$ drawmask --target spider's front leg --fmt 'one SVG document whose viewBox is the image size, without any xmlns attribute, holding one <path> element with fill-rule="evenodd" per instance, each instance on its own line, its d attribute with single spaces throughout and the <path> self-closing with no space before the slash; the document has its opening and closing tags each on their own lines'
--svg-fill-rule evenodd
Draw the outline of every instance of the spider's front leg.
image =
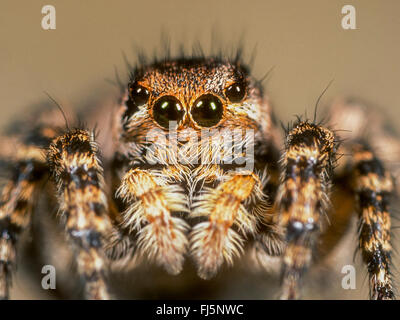
<svg viewBox="0 0 400 320">
<path fill-rule="evenodd" d="M 188 200 L 180 186 L 169 182 L 168 175 L 177 170 L 172 166 L 161 170 L 157 170 L 134 168 L 130 169 L 125 175 L 117 192 L 117 197 L 121 198 L 128 204 L 128 208 L 123 214 L 123 225 L 132 232 L 137 231 L 137 244 L 140 254 L 145 255 L 151 260 L 162 266 L 171 274 L 177 274 L 182 270 L 184 259 L 188 244 L 186 233 L 188 226 L 183 219 L 171 215 L 177 213 L 187 212 Z"/>
<path fill-rule="evenodd" d="M 39 146 L 29 142 L 25 143 L 20 141 L 15 145 L 17 152 L 11 156 L 2 156 L 0 160 L 4 165 L 5 171 L 11 172 L 1 192 L 0 199 L 0 299 L 8 299 L 11 282 L 11 275 L 16 262 L 16 251 L 18 237 L 28 225 L 40 190 L 41 183 L 46 175 L 47 171 L 47 167 L 45 159 Z M 41 130 L 37 130 L 36 141 L 46 141 L 50 138 L 44 135 Z M 15 142 L 3 137 L 4 148 L 13 146 Z"/>
<path fill-rule="evenodd" d="M 259 176 L 252 172 L 241 172 L 239 171 L 224 175 L 218 180 L 222 180 L 215 189 L 210 188 L 204 190 L 199 196 L 195 198 L 194 210 L 191 215 L 208 217 L 208 221 L 199 223 L 192 230 L 190 239 L 191 243 L 191 249 L 198 266 L 198 273 L 201 278 L 208 279 L 214 276 L 225 260 L 231 266 L 234 256 L 239 256 L 243 250 L 244 235 L 249 234 L 256 234 L 257 216 L 256 212 L 259 213 L 267 208 L 267 200 L 264 196 L 262 190 L 262 184 Z M 243 204 L 243 202 L 252 203 L 253 207 L 252 213 L 248 211 Z M 236 230 L 232 227 L 235 226 Z"/>
<path fill-rule="evenodd" d="M 51 172 L 55 180 L 60 202 L 60 210 L 65 218 L 67 233 L 76 250 L 77 257 L 78 271 L 85 281 L 85 294 L 88 299 L 108 299 L 109 295 L 105 281 L 106 259 L 103 252 L 103 241 L 112 228 L 107 211 L 107 200 L 103 188 L 103 172 L 97 156 L 97 148 L 92 135 L 84 130 L 77 129 L 66 133 L 54 139 L 48 150 L 47 157 Z"/>
<path fill-rule="evenodd" d="M 341 134 L 345 141 L 343 145 L 343 152 L 352 155 L 342 164 L 345 180 L 355 196 L 356 210 L 359 220 L 358 236 L 359 240 L 358 247 L 369 274 L 370 299 L 385 300 L 395 299 L 395 291 L 391 270 L 392 247 L 391 238 L 391 215 L 393 211 L 390 206 L 397 196 L 396 183 L 397 170 L 400 157 L 400 146 L 397 134 L 386 117 L 381 112 L 366 105 L 356 100 L 340 100 L 331 107 L 329 116 L 331 123 L 340 124 L 341 128 L 346 130 Z"/>
<path fill-rule="evenodd" d="M 286 299 L 298 299 L 299 284 L 301 277 L 311 262 L 312 253 L 321 223 L 320 218 L 326 211 L 330 179 L 329 175 L 335 156 L 335 139 L 333 133 L 327 129 L 309 122 L 300 122 L 287 134 L 285 152 L 283 159 L 283 170 L 277 198 L 277 206 L 280 216 L 280 224 L 285 229 L 287 245 L 283 257 L 282 281 L 283 291 L 281 298 Z"/>
<path fill-rule="evenodd" d="M 390 200 L 394 192 L 394 182 L 391 174 L 387 171 L 382 162 L 371 149 L 365 144 L 359 143 L 353 145 L 353 186 L 356 196 L 358 204 L 357 209 L 359 216 L 359 247 L 362 253 L 362 258 L 367 266 L 370 280 L 370 298 L 376 300 L 391 300 L 395 298 L 391 274 L 390 271 L 392 246 L 391 245 L 391 220 L 389 208 Z"/>
</svg>

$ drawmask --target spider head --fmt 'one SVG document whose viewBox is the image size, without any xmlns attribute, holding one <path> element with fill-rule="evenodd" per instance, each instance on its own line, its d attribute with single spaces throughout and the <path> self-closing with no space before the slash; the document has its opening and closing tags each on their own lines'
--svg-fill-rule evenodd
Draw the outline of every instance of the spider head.
<svg viewBox="0 0 400 320">
<path fill-rule="evenodd" d="M 186 132 L 190 131 L 200 135 L 202 131 L 219 130 L 227 129 L 232 130 L 239 129 L 246 130 L 267 131 L 269 124 L 269 107 L 262 97 L 262 91 L 258 82 L 249 74 L 248 69 L 238 62 L 232 62 L 216 58 L 182 58 L 155 63 L 147 66 L 141 66 L 134 71 L 125 94 L 125 99 L 122 109 L 122 135 L 125 141 L 141 144 L 149 131 L 157 129 L 167 134 L 173 130 L 184 137 Z"/>
<path fill-rule="evenodd" d="M 129 84 L 125 105 L 126 109 L 124 115 L 125 119 L 134 121 L 141 117 L 143 113 L 153 121 L 153 125 L 166 130 L 171 128 L 170 122 L 174 122 L 178 130 L 187 127 L 198 129 L 218 127 L 234 123 L 238 124 L 243 121 L 249 125 L 251 121 L 257 122 L 259 117 L 261 98 L 261 90 L 257 83 L 249 74 L 247 68 L 236 62 L 235 63 L 211 58 L 198 58 L 186 59 L 182 58 L 140 67 L 134 73 Z"/>
</svg>

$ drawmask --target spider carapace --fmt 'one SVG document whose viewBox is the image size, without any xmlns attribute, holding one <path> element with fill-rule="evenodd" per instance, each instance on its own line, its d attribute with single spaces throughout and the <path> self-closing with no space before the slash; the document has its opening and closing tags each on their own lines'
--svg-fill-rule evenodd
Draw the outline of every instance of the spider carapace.
<svg viewBox="0 0 400 320">
<path fill-rule="evenodd" d="M 5 178 L 0 200 L 0 297 L 8 298 L 12 271 L 15 265 L 17 240 L 35 213 L 38 200 L 53 190 L 57 195 L 57 206 L 77 263 L 77 269 L 84 282 L 86 297 L 92 299 L 106 299 L 110 297 L 106 279 L 110 264 L 122 260 L 127 261 L 138 257 L 153 262 L 172 274 L 181 273 L 185 258 L 196 266 L 199 277 L 210 280 L 225 265 L 230 265 L 251 251 L 254 261 L 266 265 L 272 256 L 281 260 L 282 299 L 298 299 L 300 280 L 316 256 L 328 254 L 344 233 L 346 225 L 355 211 L 359 220 L 359 246 L 370 277 L 370 298 L 375 299 L 394 299 L 390 265 L 391 252 L 389 199 L 394 192 L 394 182 L 384 162 L 376 152 L 376 145 L 389 141 L 377 117 L 370 123 L 371 116 L 361 105 L 351 102 L 338 103 L 332 107 L 327 123 L 300 119 L 281 132 L 274 119 L 270 104 L 260 85 L 239 59 L 225 59 L 221 57 L 172 58 L 141 65 L 132 70 L 129 84 L 122 89 L 119 99 L 105 112 L 112 115 L 112 126 L 97 128 L 113 145 L 107 152 L 88 128 L 80 126 L 73 129 L 58 124 L 49 112 L 36 113 L 34 121 L 13 130 L 2 139 L 1 152 L 2 173 Z M 336 129 L 347 129 L 344 142 L 339 147 Z M 342 209 L 341 196 L 352 199 L 352 205 Z M 330 202 L 332 185 L 338 195 Z M 338 158 L 341 149 L 351 156 Z M 52 184 L 51 188 L 42 189 L 43 183 Z M 329 214 L 330 225 L 324 216 Z"/>
</svg>

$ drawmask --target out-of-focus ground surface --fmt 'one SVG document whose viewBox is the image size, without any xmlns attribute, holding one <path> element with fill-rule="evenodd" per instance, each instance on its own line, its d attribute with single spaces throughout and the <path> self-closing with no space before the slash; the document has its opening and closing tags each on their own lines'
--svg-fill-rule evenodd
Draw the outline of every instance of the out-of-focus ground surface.
<svg viewBox="0 0 400 320">
<path fill-rule="evenodd" d="M 210 49 L 211 33 L 217 34 L 217 43 L 224 48 L 231 48 L 242 38 L 248 53 L 257 46 L 257 54 L 253 69 L 254 76 L 260 78 L 274 66 L 265 84 L 279 118 L 285 122 L 293 119 L 293 115 L 313 112 L 316 99 L 330 81 L 335 80 L 322 99 L 322 105 L 326 105 L 336 96 L 359 97 L 387 113 L 395 127 L 400 118 L 400 97 L 398 88 L 400 47 L 398 39 L 400 32 L 400 1 L 350 1 L 322 0 L 284 1 L 280 0 L 240 1 L 120 1 L 40 1 L 36 0 L 21 2 L 2 0 L 0 14 L 0 127 L 7 125 L 13 119 L 24 116 L 31 111 L 29 106 L 47 98 L 42 91 L 47 91 L 61 104 L 79 107 L 84 104 L 86 98 L 102 94 L 111 88 L 105 79 L 114 79 L 114 66 L 119 70 L 122 78 L 126 80 L 126 67 L 122 55 L 124 51 L 129 60 L 134 61 L 134 47 L 139 46 L 150 52 L 159 45 L 162 31 L 169 35 L 173 44 L 184 43 L 189 49 L 196 40 L 203 44 L 206 52 Z M 343 290 L 340 286 L 340 270 L 344 264 L 353 264 L 352 255 L 356 240 L 355 234 L 337 254 L 342 259 L 332 266 L 339 280 L 332 280 L 323 276 L 314 281 L 324 289 L 317 290 L 307 289 L 305 297 L 315 299 L 331 298 L 336 299 L 365 298 L 367 294 L 367 278 L 363 267 L 357 273 L 357 290 Z M 264 287 L 276 288 L 276 280 L 265 277 L 247 275 L 235 270 L 227 271 L 235 280 L 224 290 L 226 298 L 261 298 L 273 295 L 272 288 L 267 294 L 261 293 Z M 49 298 L 48 293 L 40 289 L 40 270 L 36 270 L 36 277 L 27 272 L 29 259 L 21 256 L 19 266 L 11 298 L 31 299 Z M 41 28 L 41 7 L 50 3 L 56 7 L 57 30 L 45 31 Z M 343 30 L 341 26 L 341 8 L 349 3 L 356 7 L 357 30 Z M 148 268 L 144 269 L 120 281 L 132 281 L 146 277 L 155 281 L 160 278 L 148 276 Z"/>
</svg>

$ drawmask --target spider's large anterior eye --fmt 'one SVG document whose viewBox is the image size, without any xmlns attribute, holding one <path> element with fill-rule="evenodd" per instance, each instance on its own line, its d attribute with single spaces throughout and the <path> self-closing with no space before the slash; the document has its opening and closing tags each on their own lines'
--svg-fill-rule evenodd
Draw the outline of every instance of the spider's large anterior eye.
<svg viewBox="0 0 400 320">
<path fill-rule="evenodd" d="M 156 122 L 160 125 L 165 128 L 169 128 L 169 122 L 172 121 L 180 122 L 183 118 L 185 113 L 184 109 L 178 99 L 172 96 L 163 96 L 155 102 L 153 109 L 153 117 Z"/>
<path fill-rule="evenodd" d="M 194 121 L 199 125 L 203 127 L 211 127 L 219 123 L 222 118 L 223 112 L 223 107 L 222 103 L 219 98 L 211 94 L 206 94 L 197 99 L 193 105 L 191 112 Z"/>
<path fill-rule="evenodd" d="M 246 91 L 246 87 L 244 83 L 242 82 L 238 82 L 240 83 L 236 83 L 230 86 L 225 90 L 225 94 L 228 99 L 233 103 L 237 103 L 241 102 L 245 95 Z"/>
<path fill-rule="evenodd" d="M 147 103 L 148 100 L 150 95 L 148 90 L 142 86 L 139 85 L 135 83 L 134 84 L 130 86 L 130 98 L 133 104 L 138 107 L 142 106 Z"/>
</svg>

